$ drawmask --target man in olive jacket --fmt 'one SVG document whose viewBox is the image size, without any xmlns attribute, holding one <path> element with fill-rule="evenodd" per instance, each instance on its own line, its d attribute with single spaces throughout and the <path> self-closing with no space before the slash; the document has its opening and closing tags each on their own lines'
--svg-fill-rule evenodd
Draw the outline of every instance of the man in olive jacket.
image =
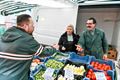
<svg viewBox="0 0 120 80">
<path fill-rule="evenodd" d="M 33 21 L 30 15 L 24 14 L 17 16 L 17 24 L 16 28 L 15 26 L 10 28 L 1 36 L 0 43 L 0 80 L 28 80 L 29 71 L 32 59 L 32 58 L 34 55 L 38 55 L 44 50 L 46 49 L 41 45 L 33 38 L 32 33 L 34 30 Z"/>
<path fill-rule="evenodd" d="M 107 41 L 105 35 L 105 33 L 101 30 L 97 28 L 96 27 L 96 20 L 93 18 L 89 18 L 86 23 L 87 29 L 87 30 L 82 33 L 78 42 L 77 49 L 79 51 L 81 51 L 80 47 L 81 48 L 82 47 L 84 51 L 84 54 L 87 55 L 95 56 L 97 59 L 102 59 L 105 55 L 103 54 L 106 54 L 108 50 L 108 46 Z"/>
</svg>

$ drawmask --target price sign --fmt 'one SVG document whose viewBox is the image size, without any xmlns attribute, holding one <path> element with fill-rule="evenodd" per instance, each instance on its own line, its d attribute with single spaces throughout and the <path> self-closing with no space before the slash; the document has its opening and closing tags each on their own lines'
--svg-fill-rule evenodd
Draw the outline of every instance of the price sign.
<svg viewBox="0 0 120 80">
<path fill-rule="evenodd" d="M 96 77 L 96 80 L 106 80 L 105 74 L 102 72 L 94 72 Z"/>
<path fill-rule="evenodd" d="M 47 68 L 45 72 L 42 76 L 43 76 L 45 80 L 54 80 L 52 76 L 55 70 L 51 68 Z"/>
<path fill-rule="evenodd" d="M 68 69 L 65 69 L 65 78 L 67 78 L 69 80 L 69 79 L 72 80 L 74 79 L 74 75 L 72 70 Z"/>
</svg>

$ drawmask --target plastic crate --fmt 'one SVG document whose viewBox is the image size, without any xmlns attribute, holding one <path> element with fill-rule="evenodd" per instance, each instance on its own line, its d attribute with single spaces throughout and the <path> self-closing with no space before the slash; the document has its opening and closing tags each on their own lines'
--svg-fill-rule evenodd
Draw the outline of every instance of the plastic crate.
<svg viewBox="0 0 120 80">
<path fill-rule="evenodd" d="M 76 63 L 80 63 L 89 64 L 91 59 L 91 57 L 87 55 L 88 56 L 81 56 L 75 53 L 70 53 L 70 55 L 69 60 Z"/>
<path fill-rule="evenodd" d="M 45 65 L 48 63 L 50 64 L 49 67 L 53 68 L 54 69 L 52 65 L 55 64 L 55 62 L 58 62 L 59 64 L 58 65 L 57 64 L 55 66 L 59 68 L 57 70 L 61 69 L 64 65 L 65 61 L 62 60 L 63 61 L 55 59 L 53 57 L 49 57 L 45 59 L 44 64 L 47 69 L 48 66 Z M 53 60 L 54 62 L 48 62 L 49 60 Z M 61 63 L 61 64 L 60 63 Z"/>
<path fill-rule="evenodd" d="M 28 79 L 29 80 L 34 80 L 34 78 L 32 74 L 31 74 Z"/>
<path fill-rule="evenodd" d="M 30 75 L 29 80 L 35 80 L 34 76 L 43 68 L 45 67 L 43 65 L 39 65 L 39 67 L 38 68 L 33 71 L 35 72 L 31 72 Z"/>
<path fill-rule="evenodd" d="M 92 61 L 102 63 L 100 64 L 105 64 L 110 65 L 113 71 L 115 71 L 115 63 L 112 61 L 108 60 L 104 60 L 96 59 L 95 57 L 91 57 L 90 62 L 91 64 Z M 91 67 L 94 67 L 90 65 L 88 65 Z"/>
<path fill-rule="evenodd" d="M 37 65 L 34 70 L 30 69 L 30 74 L 34 74 L 39 68 L 41 65 L 42 64 L 44 63 L 45 59 L 43 58 L 38 57 L 40 56 L 35 56 L 34 55 L 33 60 L 36 59 L 40 60 L 40 64 Z M 31 62 L 31 64 L 32 64 L 32 63 Z"/>
<path fill-rule="evenodd" d="M 36 80 L 35 76 L 39 74 L 39 72 L 43 71 L 42 72 L 40 76 L 42 76 L 46 70 L 47 68 L 43 65 L 41 65 L 37 71 L 33 74 L 32 73 L 29 80 Z M 54 80 L 57 76 L 58 71 L 56 69 L 53 74 Z M 43 80 L 45 79 L 41 79 L 39 80 Z"/>
<path fill-rule="evenodd" d="M 52 59 L 60 62 L 65 63 L 65 60 L 61 59 L 57 59 L 51 56 L 47 57 L 46 57 L 44 61 L 44 65 L 49 59 Z"/>
<path fill-rule="evenodd" d="M 68 60 L 66 60 L 65 64 L 59 71 L 57 75 L 57 79 L 54 80 L 57 80 L 59 76 L 60 75 L 64 76 L 65 71 L 64 70 L 65 66 L 69 64 L 70 66 L 73 65 L 76 67 L 84 66 L 84 68 L 86 72 L 87 65 L 82 63 L 75 63 Z M 78 75 L 74 74 L 74 76 L 75 80 L 82 80 L 84 78 L 85 74 L 85 71 L 84 74 L 82 75 Z M 74 70 L 74 69 L 73 68 L 73 70 Z"/>
<path fill-rule="evenodd" d="M 110 80 L 115 80 L 115 78 L 114 71 L 110 70 L 108 71 L 106 71 L 109 76 L 111 76 L 112 79 Z M 90 67 L 87 67 L 87 69 L 92 69 L 94 73 L 95 72 L 104 72 L 102 71 L 96 70 Z M 82 80 L 91 80 L 85 76 L 86 77 Z M 87 75 L 87 72 L 86 73 Z"/>
<path fill-rule="evenodd" d="M 60 52 L 58 52 L 54 53 L 51 57 L 55 58 L 53 59 L 61 60 L 65 60 L 69 58 L 69 54 Z"/>
<path fill-rule="evenodd" d="M 45 60 L 45 58 L 42 58 L 38 56 L 33 56 L 33 59 L 38 59 L 42 62 L 46 61 Z"/>
</svg>

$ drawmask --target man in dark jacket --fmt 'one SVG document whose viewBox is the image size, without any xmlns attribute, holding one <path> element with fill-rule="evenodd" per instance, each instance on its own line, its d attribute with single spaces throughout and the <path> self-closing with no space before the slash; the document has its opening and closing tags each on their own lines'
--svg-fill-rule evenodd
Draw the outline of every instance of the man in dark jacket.
<svg viewBox="0 0 120 80">
<path fill-rule="evenodd" d="M 42 45 L 41 45 L 33 38 L 32 33 L 34 30 L 34 26 L 33 21 L 30 15 L 24 14 L 17 16 L 17 26 L 12 27 L 5 32 L 1 37 L 0 42 L 0 80 L 28 80 L 28 76 L 29 70 L 33 55 L 39 55 L 42 51 L 44 49 Z"/>
<path fill-rule="evenodd" d="M 78 42 L 77 49 L 79 52 L 81 50 L 81 46 L 84 50 L 85 55 L 90 55 L 94 56 L 99 59 L 100 59 L 104 58 L 102 57 L 106 55 L 103 54 L 106 54 L 108 50 L 108 46 L 107 41 L 105 35 L 105 33 L 101 30 L 97 28 L 96 27 L 96 20 L 93 18 L 89 18 L 86 23 L 87 29 L 87 30 L 82 33 L 80 38 Z"/>
</svg>

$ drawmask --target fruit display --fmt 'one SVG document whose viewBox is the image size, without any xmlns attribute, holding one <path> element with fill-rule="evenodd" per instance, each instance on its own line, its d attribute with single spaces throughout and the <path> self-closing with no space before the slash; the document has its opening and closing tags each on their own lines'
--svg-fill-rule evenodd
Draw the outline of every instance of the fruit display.
<svg viewBox="0 0 120 80">
<path fill-rule="evenodd" d="M 49 59 L 45 64 L 46 67 L 49 67 L 55 69 L 60 69 L 65 65 L 61 62 L 57 61 L 53 59 Z"/>
<path fill-rule="evenodd" d="M 91 69 L 89 69 L 86 76 L 88 78 L 91 80 L 96 80 L 96 77 L 94 71 Z M 110 77 L 106 71 L 102 72 L 104 73 L 106 80 L 112 80 L 111 75 Z"/>
<path fill-rule="evenodd" d="M 103 70 L 103 71 L 112 70 L 111 66 L 104 63 L 105 64 L 102 64 L 96 61 L 93 61 L 90 63 L 91 67 L 92 65 L 94 69 Z"/>
<path fill-rule="evenodd" d="M 82 65 L 78 67 L 74 65 L 67 64 L 64 68 L 64 70 L 67 69 L 72 70 L 74 74 L 75 75 L 79 75 L 83 76 L 85 72 L 85 69 L 83 65 L 82 67 Z"/>
</svg>

